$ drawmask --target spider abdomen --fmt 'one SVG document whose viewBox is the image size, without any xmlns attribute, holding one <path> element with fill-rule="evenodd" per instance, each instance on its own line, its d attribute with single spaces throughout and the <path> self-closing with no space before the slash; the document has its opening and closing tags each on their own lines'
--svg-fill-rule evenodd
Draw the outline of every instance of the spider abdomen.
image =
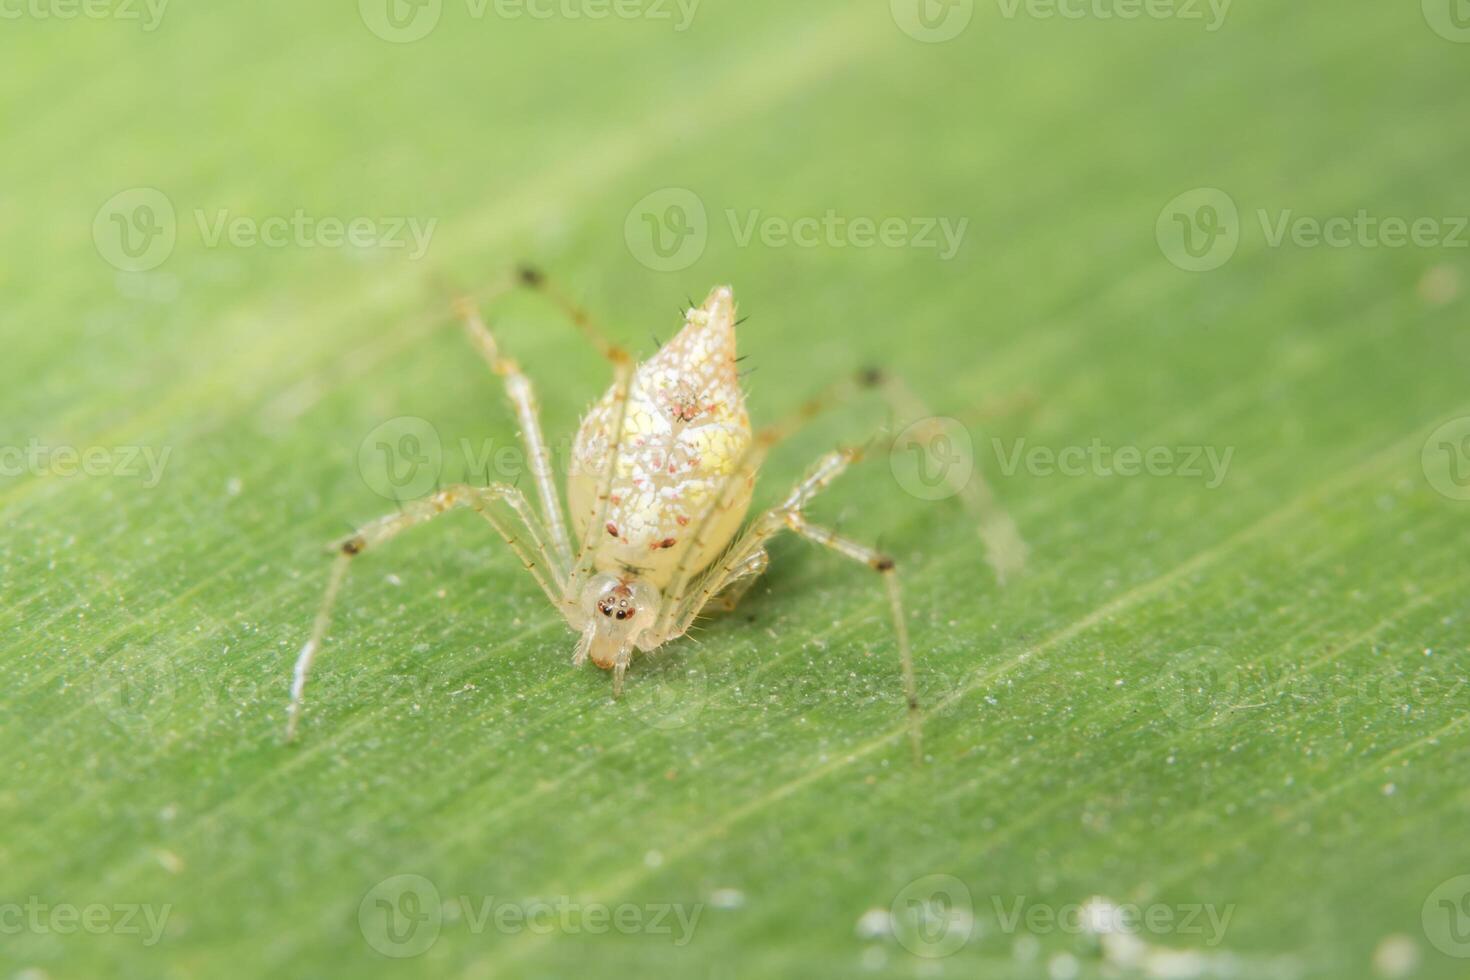
<svg viewBox="0 0 1470 980">
<path fill-rule="evenodd" d="M 636 368 L 624 420 L 624 442 L 612 480 L 604 522 L 599 530 L 594 562 L 599 571 L 633 572 L 656 587 L 664 586 L 687 554 L 691 572 L 706 567 L 736 534 L 751 500 L 753 476 L 727 490 L 727 477 L 736 470 L 751 444 L 751 429 L 736 369 L 735 305 L 730 288 L 714 289 L 702 307 L 688 310 L 684 328 L 653 357 Z M 584 418 L 574 442 L 569 481 L 569 503 L 575 528 L 582 539 L 600 511 L 597 498 L 601 478 L 612 458 L 612 428 L 617 417 L 614 385 Z M 700 534 L 701 518 L 723 489 L 727 497 Z"/>
</svg>

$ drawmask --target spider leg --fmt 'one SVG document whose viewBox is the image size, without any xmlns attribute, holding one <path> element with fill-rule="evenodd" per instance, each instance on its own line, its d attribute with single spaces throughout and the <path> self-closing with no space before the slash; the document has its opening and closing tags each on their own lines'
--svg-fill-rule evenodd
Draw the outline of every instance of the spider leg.
<svg viewBox="0 0 1470 980">
<path fill-rule="evenodd" d="M 450 486 L 426 498 L 406 503 L 401 510 L 370 522 L 332 546 L 337 554 L 330 571 L 327 588 L 310 634 L 298 656 L 293 672 L 286 733 L 286 740 L 294 739 L 304 705 L 304 691 L 310 673 L 329 626 L 333 609 L 353 560 L 367 551 L 384 544 L 407 529 L 430 521 L 457 507 L 470 507 L 482 515 L 506 542 L 557 608 L 564 584 L 549 548 L 546 530 L 521 491 L 502 483 L 482 488 L 460 485 Z"/>
<path fill-rule="evenodd" d="M 733 612 L 749 590 L 766 570 L 769 564 L 769 555 L 762 549 L 756 552 L 740 566 L 731 572 L 723 588 L 712 597 L 706 608 L 717 604 L 722 611 Z"/>
<path fill-rule="evenodd" d="M 589 523 L 589 532 L 578 551 L 573 552 L 545 446 L 529 381 L 524 378 L 515 362 L 501 357 L 492 335 L 470 308 L 464 307 L 465 322 L 472 339 L 497 373 L 507 374 L 507 383 L 528 447 L 538 492 L 556 543 L 556 553 L 567 569 L 559 602 L 569 621 L 575 618 L 576 603 L 587 580 L 593 573 L 594 546 L 599 538 L 595 531 L 605 525 L 610 487 L 624 436 L 622 425 L 635 366 L 632 358 L 624 349 L 610 341 L 602 328 L 583 307 L 571 301 L 537 268 L 524 264 L 515 272 L 518 284 L 541 294 L 569 320 L 613 368 L 619 414 L 609 470 L 604 477 L 597 500 L 598 512 Z M 531 445 L 533 440 L 542 447 L 539 451 Z"/>
<path fill-rule="evenodd" d="M 566 317 L 598 352 L 615 367 L 629 356 L 620 347 L 609 340 L 605 331 L 586 309 L 568 298 L 540 269 L 524 264 L 516 271 L 520 284 L 542 295 Z"/>
<path fill-rule="evenodd" d="M 515 360 L 503 355 L 494 336 L 472 303 L 463 299 L 456 302 L 456 308 L 469 338 L 495 374 L 501 377 L 516 415 L 529 466 L 541 507 L 541 514 L 550 537 L 553 553 L 563 574 L 570 568 L 573 556 L 560 496 L 554 477 L 550 451 L 540 424 L 539 407 L 533 385 Z"/>
<path fill-rule="evenodd" d="M 979 534 L 985 547 L 985 557 L 1001 585 L 1024 569 L 1028 549 L 1013 519 L 1000 503 L 978 465 L 967 472 L 967 480 L 952 483 L 951 488 L 963 507 L 977 523 Z M 890 425 L 889 443 L 892 450 L 897 451 L 916 445 L 922 445 L 942 431 L 941 424 L 911 387 L 899 375 L 871 368 L 861 376 L 864 383 L 879 390 L 894 416 Z"/>
<path fill-rule="evenodd" d="M 668 593 L 665 604 L 674 610 L 669 630 L 657 637 L 661 644 L 684 634 L 712 599 L 741 579 L 755 574 L 753 567 L 771 539 L 788 528 L 787 516 L 800 513 L 808 502 L 841 475 L 860 454 L 858 450 L 844 449 L 824 454 L 795 486 L 780 505 L 769 509 L 754 519 L 719 560 L 708 568 L 686 591 Z"/>
<path fill-rule="evenodd" d="M 670 634 L 661 638 L 662 642 L 684 634 L 715 599 L 732 586 L 743 585 L 742 592 L 766 566 L 766 544 L 779 533 L 786 530 L 870 568 L 883 577 L 901 665 L 909 722 L 909 736 L 916 763 L 922 760 L 922 724 L 911 649 L 896 565 L 891 556 L 806 520 L 802 509 L 813 497 L 832 483 L 860 454 L 855 450 L 841 450 L 823 455 L 780 505 L 763 512 L 731 547 L 723 559 L 706 571 L 690 595 L 675 597 L 679 615 Z"/>
</svg>

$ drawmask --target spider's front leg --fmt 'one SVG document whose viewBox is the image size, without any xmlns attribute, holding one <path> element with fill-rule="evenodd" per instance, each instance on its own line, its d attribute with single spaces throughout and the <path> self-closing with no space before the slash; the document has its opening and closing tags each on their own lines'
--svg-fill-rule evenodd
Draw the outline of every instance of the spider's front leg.
<svg viewBox="0 0 1470 980">
<path fill-rule="evenodd" d="M 492 332 L 469 299 L 461 300 L 455 305 L 468 336 L 494 373 L 503 379 L 508 397 L 515 411 L 552 547 L 569 572 L 562 580 L 562 594 L 555 599 L 562 614 L 571 620 L 575 617 L 576 603 L 593 571 L 592 563 L 599 532 L 593 529 L 575 549 L 565 521 L 551 461 L 551 455 L 540 426 L 539 410 L 532 383 L 514 359 L 504 355 Z M 625 410 L 634 370 L 633 359 L 624 349 L 609 340 L 604 330 L 585 309 L 571 301 L 535 267 L 523 266 L 515 272 L 519 284 L 543 295 L 562 313 L 613 368 L 615 397 L 620 413 Z M 600 529 L 604 524 L 609 492 L 605 481 L 590 514 L 589 528 Z M 623 444 L 622 414 L 618 413 L 607 478 L 609 482 Z"/>
<path fill-rule="evenodd" d="M 512 550 L 558 610 L 563 609 L 561 601 L 570 571 L 552 544 L 552 537 L 520 490 L 502 483 L 483 487 L 453 485 L 423 499 L 406 504 L 401 512 L 378 518 L 333 545 L 337 555 L 330 572 L 327 589 L 309 637 L 299 653 L 293 673 L 286 731 L 287 741 L 294 739 L 303 708 L 305 685 L 328 628 L 333 608 L 351 563 L 362 554 L 385 543 L 410 528 L 429 521 L 459 507 L 471 507 L 486 519 Z"/>
</svg>

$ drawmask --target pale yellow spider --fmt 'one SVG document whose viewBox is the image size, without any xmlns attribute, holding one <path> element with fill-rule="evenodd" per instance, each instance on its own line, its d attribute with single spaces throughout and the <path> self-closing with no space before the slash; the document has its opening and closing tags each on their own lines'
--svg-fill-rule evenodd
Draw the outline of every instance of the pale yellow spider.
<svg viewBox="0 0 1470 980">
<path fill-rule="evenodd" d="M 550 290 L 539 273 L 524 269 L 520 279 L 554 299 L 613 365 L 614 384 L 582 421 L 573 446 L 568 478 L 569 511 L 579 548 L 573 550 L 531 384 L 515 361 L 503 355 L 491 332 L 468 301 L 458 304 L 469 337 L 504 383 L 519 424 L 540 510 L 513 485 L 452 485 L 373 522 L 333 546 L 338 553 L 314 627 L 294 666 L 286 738 L 294 737 L 302 713 L 305 684 L 328 627 L 331 611 L 351 561 L 407 529 L 462 505 L 480 512 L 512 549 L 579 639 L 572 659 L 613 671 L 613 694 L 619 696 L 634 649 L 650 652 L 683 635 L 715 599 L 731 609 L 768 565 L 767 542 L 785 529 L 867 566 L 880 575 L 887 591 L 916 757 L 920 751 L 920 717 L 910 645 L 894 559 L 807 520 L 803 507 L 859 457 L 861 450 L 843 449 L 824 454 L 779 505 L 762 512 L 740 533 L 758 470 L 772 446 L 832 401 L 864 386 L 883 386 L 877 371 L 834 387 L 788 422 L 753 434 L 736 372 L 736 304 L 730 286 L 716 287 L 701 306 L 688 309 L 682 330 L 653 357 L 637 366 L 624 351 L 607 342 L 585 313 Z"/>
</svg>

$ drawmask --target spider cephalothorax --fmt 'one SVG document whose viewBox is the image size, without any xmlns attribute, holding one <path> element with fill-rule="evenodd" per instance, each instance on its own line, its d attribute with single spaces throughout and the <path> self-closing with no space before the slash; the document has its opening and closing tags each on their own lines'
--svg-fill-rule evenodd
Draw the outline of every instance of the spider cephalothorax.
<svg viewBox="0 0 1470 980">
<path fill-rule="evenodd" d="M 582 602 L 587 614 L 573 660 L 578 663 L 588 659 L 603 669 L 614 669 L 620 660 L 625 664 L 646 630 L 655 624 L 662 600 L 658 590 L 644 581 L 605 574 L 592 577 L 584 593 Z"/>
</svg>

